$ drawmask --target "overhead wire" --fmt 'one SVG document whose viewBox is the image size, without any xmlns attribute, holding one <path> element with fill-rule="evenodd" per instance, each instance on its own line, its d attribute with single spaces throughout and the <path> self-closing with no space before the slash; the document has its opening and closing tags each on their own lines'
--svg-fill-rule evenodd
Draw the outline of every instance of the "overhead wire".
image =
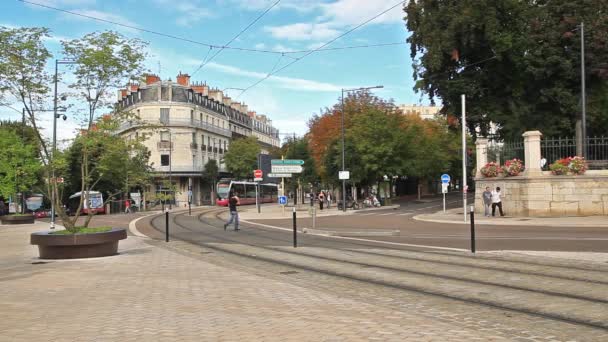
<svg viewBox="0 0 608 342">
<path fill-rule="evenodd" d="M 132 25 L 125 24 L 114 21 L 93 16 L 63 9 L 47 5 L 26 0 L 16 0 L 24 3 L 64 13 L 89 19 L 139 31 L 167 38 L 186 42 L 211 48 L 212 49 L 223 49 L 250 52 L 284 55 L 285 53 L 285 57 L 296 59 L 296 57 L 289 56 L 289 54 L 307 53 L 313 51 L 315 52 L 348 49 L 378 47 L 398 45 L 403 45 L 407 42 L 398 42 L 374 44 L 339 47 L 323 49 L 297 50 L 298 51 L 287 50 L 283 51 L 279 50 L 257 49 L 240 47 L 234 47 L 223 45 L 207 43 L 183 37 L 165 33 Z"/>
<path fill-rule="evenodd" d="M 193 76 L 206 65 L 210 62 L 225 49 L 235 40 L 241 35 L 245 32 L 264 16 L 277 5 L 278 5 L 281 0 L 278 0 L 275 2 L 263 12 L 254 20 L 237 34 L 225 44 L 213 55 L 208 60 L 204 61 L 199 66 L 192 74 Z"/>
<path fill-rule="evenodd" d="M 243 90 L 237 97 L 238 98 L 244 94 L 247 91 L 261 83 L 272 76 L 294 64 L 302 59 L 323 48 L 324 48 L 339 39 L 347 35 L 372 21 L 381 16 L 400 5 L 407 1 L 399 1 L 399 2 L 369 19 L 361 23 L 350 29 L 338 36 L 332 39 L 315 49 L 314 49 L 299 57 L 295 60 L 289 63 L 264 77 L 248 87 Z"/>
</svg>

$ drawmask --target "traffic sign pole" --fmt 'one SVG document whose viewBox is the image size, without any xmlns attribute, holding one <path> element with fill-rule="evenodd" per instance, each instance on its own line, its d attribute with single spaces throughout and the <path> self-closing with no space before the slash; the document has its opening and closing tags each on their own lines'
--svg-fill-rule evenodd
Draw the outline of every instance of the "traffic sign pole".
<svg viewBox="0 0 608 342">
<path fill-rule="evenodd" d="M 449 175 L 447 174 L 443 174 L 441 177 L 442 186 L 443 204 L 443 211 L 445 214 L 446 210 L 446 198 L 447 188 L 449 183 L 451 179 Z"/>
</svg>

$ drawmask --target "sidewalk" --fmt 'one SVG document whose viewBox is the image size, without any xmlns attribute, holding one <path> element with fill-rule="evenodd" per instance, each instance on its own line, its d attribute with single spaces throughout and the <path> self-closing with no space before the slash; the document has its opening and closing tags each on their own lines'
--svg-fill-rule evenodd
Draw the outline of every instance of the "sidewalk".
<svg viewBox="0 0 608 342">
<path fill-rule="evenodd" d="M 475 225 L 506 225 L 529 226 L 542 226 L 565 227 L 604 227 L 608 228 L 608 217 L 604 216 L 568 217 L 512 217 L 508 216 L 502 217 L 498 216 L 494 217 L 486 217 L 479 213 L 475 213 Z M 470 225 L 470 216 L 467 212 L 467 222 L 464 222 L 463 208 L 449 209 L 446 212 L 440 211 L 430 214 L 421 214 L 413 217 L 414 220 L 430 222 L 454 224 L 465 224 Z"/>
<path fill-rule="evenodd" d="M 29 245 L 29 233 L 46 229 L 49 225 L 43 222 L 30 225 L 0 227 L 0 280 L 3 286 L 0 295 L 0 340 L 6 341 L 358 341 L 376 339 L 395 341 L 446 340 L 470 340 L 475 337 L 487 340 L 493 336 L 490 332 L 479 331 L 439 319 L 330 293 L 301 285 L 288 275 L 260 276 L 259 270 L 249 270 L 245 265 L 227 266 L 224 256 L 208 251 L 195 250 L 188 252 L 185 244 L 178 241 L 168 243 L 132 236 L 120 242 L 118 256 L 75 260 L 39 260 L 35 246 Z"/>
<path fill-rule="evenodd" d="M 244 220 L 269 219 L 284 219 L 292 217 L 293 209 L 293 205 L 287 205 L 283 210 L 283 206 L 276 204 L 265 204 L 261 206 L 261 211 L 259 214 L 255 205 L 251 205 L 243 206 L 238 208 L 240 218 Z M 332 205 L 330 209 L 324 208 L 322 211 L 317 204 L 314 209 L 316 217 L 335 216 L 351 215 L 357 212 L 364 212 L 380 210 L 385 210 L 398 209 L 400 205 L 395 205 L 373 208 L 357 209 L 359 210 L 347 209 L 346 212 L 338 210 L 336 205 Z M 311 217 L 312 207 L 308 204 L 304 204 L 296 206 L 296 213 L 298 218 L 307 218 Z"/>
</svg>

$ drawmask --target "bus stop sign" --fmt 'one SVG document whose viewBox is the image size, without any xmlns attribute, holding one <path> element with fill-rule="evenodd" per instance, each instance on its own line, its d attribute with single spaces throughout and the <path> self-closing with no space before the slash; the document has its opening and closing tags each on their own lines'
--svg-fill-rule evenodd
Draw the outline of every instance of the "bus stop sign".
<svg viewBox="0 0 608 342">
<path fill-rule="evenodd" d="M 278 203 L 281 205 L 286 205 L 287 203 L 287 197 L 285 196 L 279 196 L 278 199 Z"/>
</svg>

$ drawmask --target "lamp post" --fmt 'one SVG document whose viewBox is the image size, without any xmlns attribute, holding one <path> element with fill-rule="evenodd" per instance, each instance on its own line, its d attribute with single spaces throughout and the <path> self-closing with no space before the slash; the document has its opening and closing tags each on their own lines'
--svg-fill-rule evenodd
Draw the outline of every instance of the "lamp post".
<svg viewBox="0 0 608 342">
<path fill-rule="evenodd" d="M 587 136 L 586 129 L 586 93 L 585 70 L 585 55 L 584 32 L 584 24 L 582 21 L 580 25 L 581 45 L 581 95 L 582 117 L 582 141 L 583 157 L 587 158 L 586 140 Z"/>
<path fill-rule="evenodd" d="M 361 91 L 375 89 L 383 88 L 385 86 L 379 85 L 380 86 L 366 87 L 357 88 L 349 89 L 341 89 L 341 129 L 342 151 L 342 171 L 345 171 L 345 144 L 344 111 L 344 92 Z M 342 179 L 342 195 L 343 200 L 342 203 L 343 211 L 346 212 L 346 180 Z"/>
<path fill-rule="evenodd" d="M 55 171 L 54 158 L 56 154 L 56 142 L 57 120 L 59 118 L 58 109 L 58 69 L 58 64 L 77 64 L 77 62 L 72 60 L 57 60 L 56 58 L 55 63 L 54 88 L 53 125 L 53 142 L 51 163 L 52 177 L 51 198 L 52 196 L 51 203 L 52 206 L 51 211 L 51 224 L 50 229 L 55 229 L 56 210 L 55 206 L 56 178 Z M 67 118 L 63 115 L 64 120 Z"/>
</svg>

